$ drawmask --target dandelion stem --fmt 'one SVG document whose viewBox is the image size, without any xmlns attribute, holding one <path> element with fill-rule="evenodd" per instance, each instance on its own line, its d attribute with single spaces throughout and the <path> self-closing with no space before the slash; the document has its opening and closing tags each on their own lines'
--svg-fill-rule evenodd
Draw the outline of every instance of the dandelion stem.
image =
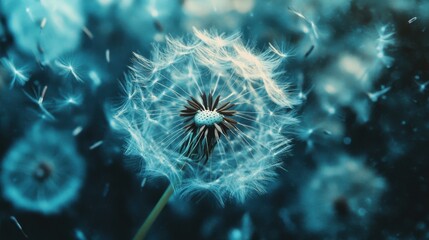
<svg viewBox="0 0 429 240">
<path fill-rule="evenodd" d="M 156 220 L 158 216 L 165 206 L 172 195 L 174 191 L 174 190 L 171 184 L 170 184 L 161 197 L 144 222 L 140 227 L 138 231 L 134 237 L 133 240 L 143 240 L 147 234 L 155 220 Z"/>
</svg>

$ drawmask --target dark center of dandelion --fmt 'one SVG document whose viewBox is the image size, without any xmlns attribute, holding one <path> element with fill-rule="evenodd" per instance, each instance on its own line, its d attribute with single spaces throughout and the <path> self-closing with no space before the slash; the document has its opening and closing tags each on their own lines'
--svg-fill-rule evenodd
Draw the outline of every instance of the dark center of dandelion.
<svg viewBox="0 0 429 240">
<path fill-rule="evenodd" d="M 237 122 L 230 117 L 234 116 L 237 112 L 231 109 L 236 105 L 227 102 L 220 105 L 220 96 L 214 98 L 212 92 L 207 95 L 204 92 L 201 96 L 201 102 L 192 97 L 187 101 L 188 103 L 182 111 L 181 109 L 180 116 L 185 117 L 185 124 L 184 129 L 186 133 L 186 137 L 182 140 L 183 142 L 180 150 L 182 154 L 192 159 L 206 163 L 214 148 L 223 134 L 226 138 L 229 132 L 227 131 L 236 129 Z"/>
<path fill-rule="evenodd" d="M 348 216 L 350 212 L 350 208 L 346 198 L 344 197 L 339 197 L 335 199 L 333 204 L 334 206 L 335 213 L 336 213 L 338 217 L 343 218 L 344 218 Z"/>
<path fill-rule="evenodd" d="M 41 164 L 40 162 L 34 170 L 33 175 L 33 176 L 37 181 L 42 182 L 48 179 L 51 175 L 53 170 L 51 166 L 47 163 L 45 162 L 41 162 Z"/>
</svg>

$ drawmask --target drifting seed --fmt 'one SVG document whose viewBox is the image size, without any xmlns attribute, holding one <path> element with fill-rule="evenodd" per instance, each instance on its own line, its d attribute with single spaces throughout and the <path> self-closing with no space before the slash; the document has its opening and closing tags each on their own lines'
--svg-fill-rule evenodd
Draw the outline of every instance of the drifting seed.
<svg viewBox="0 0 429 240">
<path fill-rule="evenodd" d="M 46 17 L 44 18 L 43 18 L 41 22 L 40 27 L 42 30 L 45 26 L 47 21 Z"/>
<path fill-rule="evenodd" d="M 108 49 L 107 48 L 105 54 L 106 60 L 109 64 L 110 62 L 110 50 Z"/>
<path fill-rule="evenodd" d="M 24 232 L 22 227 L 18 221 L 14 216 L 10 216 L 10 220 L 13 221 L 18 228 L 24 236 L 24 237 L 28 239 L 28 235 Z"/>
<path fill-rule="evenodd" d="M 103 143 L 103 141 L 101 140 L 99 141 L 98 141 L 93 144 L 89 147 L 89 150 L 92 150 L 102 145 Z"/>
<path fill-rule="evenodd" d="M 82 29 L 87 36 L 91 39 L 95 38 L 94 37 L 90 30 L 89 30 L 85 25 Z"/>
<path fill-rule="evenodd" d="M 80 134 L 83 129 L 82 126 L 79 126 L 75 128 L 72 133 L 74 137 L 75 136 L 76 136 Z"/>
<path fill-rule="evenodd" d="M 305 58 L 306 58 L 311 54 L 314 49 L 314 45 L 312 45 L 309 50 L 305 53 Z"/>
<path fill-rule="evenodd" d="M 417 20 L 417 17 L 414 17 L 410 19 L 408 21 L 409 25 L 410 24 Z"/>
</svg>

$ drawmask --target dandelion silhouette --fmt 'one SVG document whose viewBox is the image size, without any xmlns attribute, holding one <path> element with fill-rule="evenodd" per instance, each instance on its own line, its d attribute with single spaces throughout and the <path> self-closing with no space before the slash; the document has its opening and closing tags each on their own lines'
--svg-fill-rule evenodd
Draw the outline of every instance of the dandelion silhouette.
<svg viewBox="0 0 429 240">
<path fill-rule="evenodd" d="M 156 47 L 151 61 L 135 53 L 135 63 L 130 67 L 132 71 L 126 79 L 126 101 L 117 111 L 115 119 L 129 135 L 126 154 L 139 156 L 142 162 L 140 172 L 141 176 L 150 178 L 165 177 L 170 181 L 170 185 L 137 235 L 136 239 L 143 238 L 150 226 L 166 203 L 173 192 L 185 196 L 191 196 L 204 190 L 212 193 L 223 206 L 225 199 L 234 199 L 242 203 L 254 192 L 265 193 L 267 184 L 275 179 L 277 169 L 281 167 L 281 157 L 288 151 L 290 139 L 286 138 L 287 127 L 296 122 L 288 109 L 296 103 L 287 91 L 288 84 L 279 82 L 277 78 L 281 74 L 278 70 L 286 55 L 273 48 L 259 54 L 244 45 L 237 34 L 228 37 L 214 33 L 203 32 L 194 29 L 194 36 L 187 41 L 169 38 L 163 48 Z"/>
</svg>

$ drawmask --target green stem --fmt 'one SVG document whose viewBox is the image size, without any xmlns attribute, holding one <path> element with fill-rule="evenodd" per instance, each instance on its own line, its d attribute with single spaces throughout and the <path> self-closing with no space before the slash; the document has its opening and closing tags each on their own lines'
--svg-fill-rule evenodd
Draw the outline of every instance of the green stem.
<svg viewBox="0 0 429 240">
<path fill-rule="evenodd" d="M 158 216 L 165 206 L 172 195 L 174 191 L 172 185 L 170 184 L 161 197 L 144 222 L 140 227 L 138 231 L 134 237 L 133 240 L 143 240 L 147 234 L 152 225 Z"/>
</svg>

